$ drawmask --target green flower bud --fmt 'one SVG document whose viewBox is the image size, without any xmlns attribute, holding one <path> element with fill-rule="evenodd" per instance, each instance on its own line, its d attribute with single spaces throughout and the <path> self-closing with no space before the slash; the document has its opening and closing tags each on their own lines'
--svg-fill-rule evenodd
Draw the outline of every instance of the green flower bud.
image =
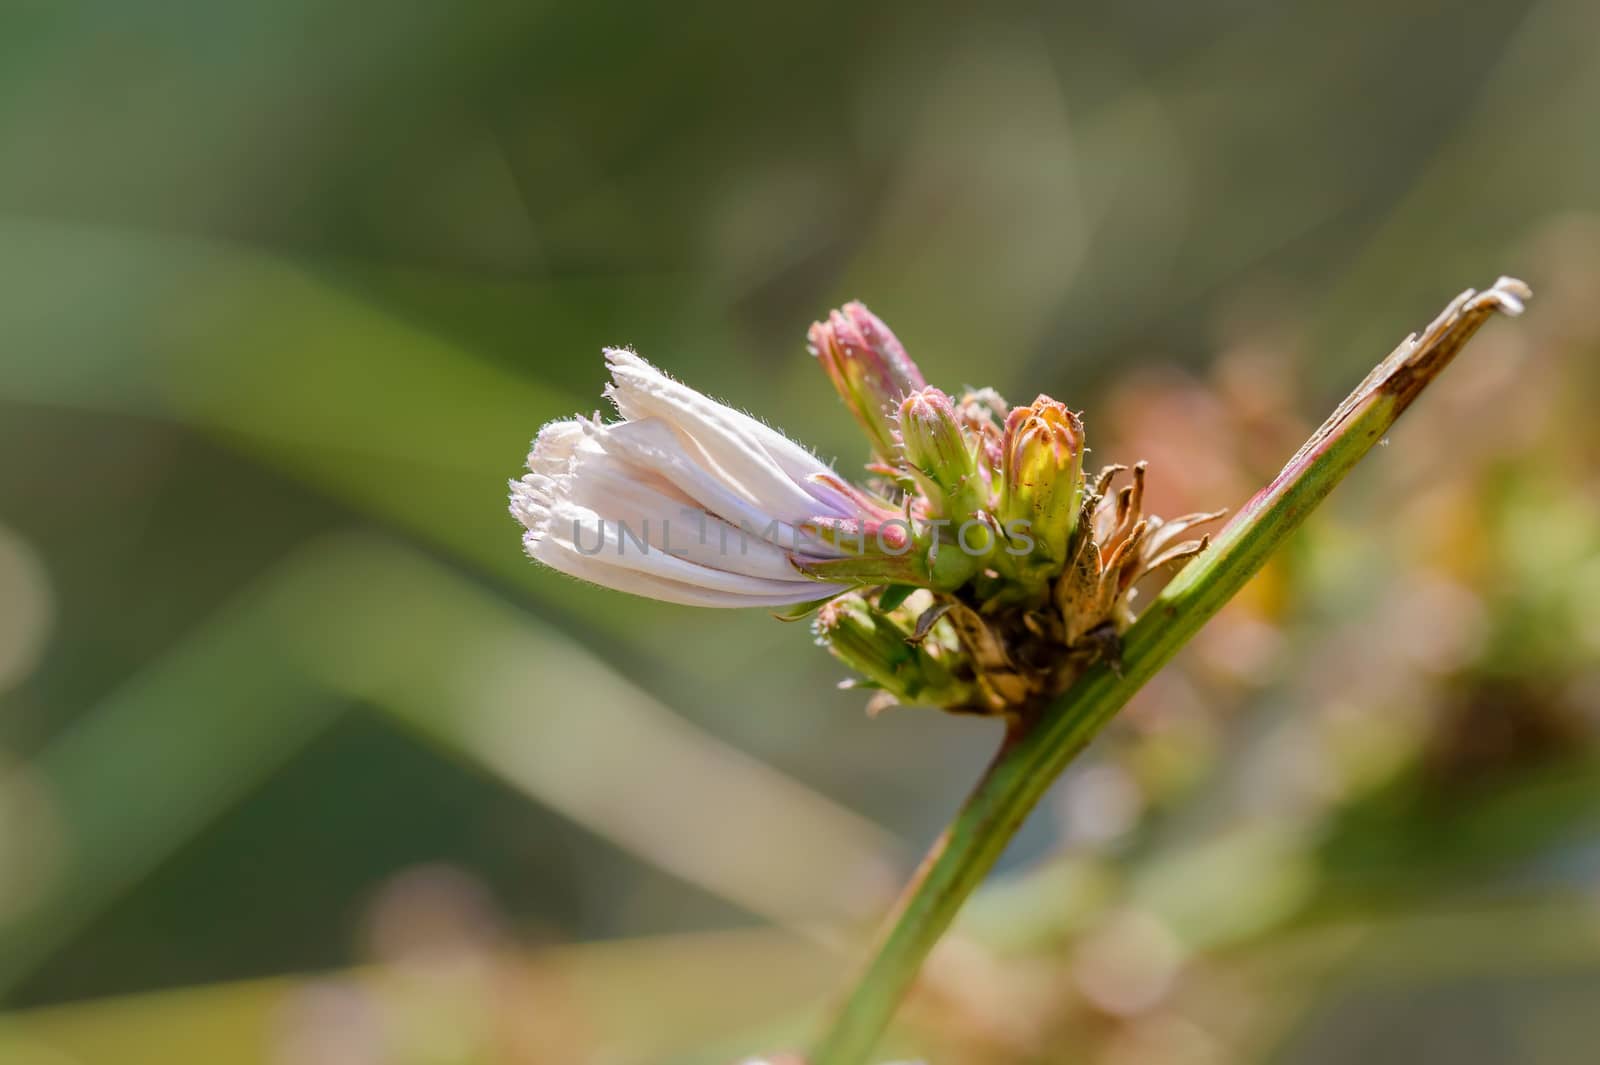
<svg viewBox="0 0 1600 1065">
<path fill-rule="evenodd" d="M 866 680 L 901 703 L 954 707 L 969 702 L 973 693 L 971 682 L 959 679 L 943 656 L 936 657 L 930 649 L 946 650 L 935 644 L 912 643 L 912 634 L 893 617 L 878 610 L 859 593 L 847 593 L 821 606 L 813 626 L 818 641 Z"/>
<path fill-rule="evenodd" d="M 951 398 L 938 389 L 929 387 L 913 393 L 901 403 L 899 422 L 905 463 L 935 511 L 941 516 L 964 520 L 982 510 L 986 504 L 973 449 Z"/>
<path fill-rule="evenodd" d="M 808 335 L 808 348 L 822 366 L 851 413 L 866 432 L 879 459 L 894 464 L 897 456 L 894 422 L 902 398 L 926 385 L 921 373 L 889 328 L 858 301 L 830 313 L 826 322 L 813 323 Z"/>
</svg>

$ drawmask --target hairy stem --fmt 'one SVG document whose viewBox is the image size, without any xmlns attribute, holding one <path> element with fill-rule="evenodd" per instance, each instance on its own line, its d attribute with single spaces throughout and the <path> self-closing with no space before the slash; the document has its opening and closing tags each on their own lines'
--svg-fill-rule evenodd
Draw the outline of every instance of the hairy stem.
<svg viewBox="0 0 1600 1065">
<path fill-rule="evenodd" d="M 1069 763 L 1130 699 L 1249 580 L 1322 499 L 1388 431 L 1397 418 L 1496 310 L 1517 315 L 1530 294 L 1524 283 L 1505 277 L 1482 294 L 1469 290 L 1453 301 L 1420 336 L 1412 335 L 1382 361 L 1298 451 L 1280 473 L 1242 508 L 1207 551 L 1188 563 L 1125 634 L 1120 677 L 1102 666 L 1092 668 L 1036 720 L 1010 729 L 996 757 L 946 831 L 929 852 L 889 918 L 867 966 L 807 1059 L 810 1065 L 864 1065 L 924 961 L 961 906 L 993 866 L 1028 814 Z"/>
</svg>

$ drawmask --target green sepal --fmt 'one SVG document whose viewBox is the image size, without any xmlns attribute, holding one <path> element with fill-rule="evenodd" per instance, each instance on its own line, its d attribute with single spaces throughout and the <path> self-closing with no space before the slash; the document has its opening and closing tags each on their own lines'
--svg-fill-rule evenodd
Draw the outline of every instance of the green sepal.
<svg viewBox="0 0 1600 1065">
<path fill-rule="evenodd" d="M 773 611 L 771 616 L 782 622 L 795 622 L 804 620 L 816 613 L 821 607 L 831 600 L 834 596 L 829 596 L 793 605 L 783 609 Z"/>
<path fill-rule="evenodd" d="M 886 613 L 894 610 L 903 605 L 912 594 L 919 590 L 917 586 L 908 584 L 889 584 L 879 595 L 876 603 L 878 610 Z"/>
</svg>

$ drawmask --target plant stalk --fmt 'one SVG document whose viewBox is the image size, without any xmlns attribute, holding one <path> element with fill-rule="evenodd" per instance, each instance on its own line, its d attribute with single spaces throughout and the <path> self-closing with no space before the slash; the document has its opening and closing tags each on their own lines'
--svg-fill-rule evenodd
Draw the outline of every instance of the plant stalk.
<svg viewBox="0 0 1600 1065">
<path fill-rule="evenodd" d="M 1269 557 L 1390 428 L 1399 416 L 1496 310 L 1516 315 L 1531 293 L 1521 281 L 1503 277 L 1487 292 L 1462 292 L 1420 336 L 1412 335 L 1382 361 L 1307 441 L 1272 482 L 1250 499 L 1212 544 L 1174 578 L 1124 636 L 1121 676 L 1097 664 L 1034 720 L 1010 727 L 997 755 L 948 828 L 931 849 L 888 918 L 868 964 L 807 1059 L 808 1065 L 864 1065 L 935 944 L 948 928 L 962 904 L 988 874 L 1028 814 L 1074 758 L 1148 680 L 1261 569 Z"/>
</svg>

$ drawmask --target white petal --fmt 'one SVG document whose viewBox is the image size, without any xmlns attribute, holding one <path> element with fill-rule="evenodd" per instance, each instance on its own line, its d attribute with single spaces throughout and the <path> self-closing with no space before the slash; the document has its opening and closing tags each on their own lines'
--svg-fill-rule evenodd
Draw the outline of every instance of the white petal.
<svg viewBox="0 0 1600 1065">
<path fill-rule="evenodd" d="M 759 577 L 713 568 L 621 536 L 614 523 L 608 523 L 593 511 L 561 499 L 550 510 L 547 522 L 538 533 L 530 533 L 540 551 L 530 546 L 530 554 L 565 571 L 611 587 L 631 590 L 637 576 L 708 591 L 743 597 L 754 603 L 784 604 L 822 598 L 843 590 L 843 586 L 812 581 L 791 567 L 783 578 Z"/>
<path fill-rule="evenodd" d="M 794 523 L 837 510 L 838 501 L 830 490 L 811 491 L 811 476 L 831 472 L 830 468 L 795 443 L 757 420 L 675 381 L 633 353 L 609 348 L 605 353 L 614 381 L 607 393 L 625 419 L 662 418 L 684 438 L 699 448 L 707 465 L 753 504 Z"/>
<path fill-rule="evenodd" d="M 529 474 L 522 479 L 509 482 L 510 493 L 509 502 L 510 513 L 530 531 L 541 525 L 547 517 L 550 496 L 532 481 L 535 475 Z"/>
<path fill-rule="evenodd" d="M 756 540 L 771 527 L 773 543 L 793 549 L 797 544 L 805 544 L 807 554 L 824 557 L 837 556 L 840 552 L 801 534 L 793 523 L 781 521 L 773 528 L 774 517 L 758 508 L 730 489 L 713 473 L 699 464 L 667 423 L 656 417 L 599 427 L 590 434 L 605 451 L 635 466 L 650 469 L 747 539 Z"/>
<path fill-rule="evenodd" d="M 705 564 L 661 548 L 660 526 L 651 526 L 649 539 L 638 525 L 626 524 L 626 536 L 618 524 L 595 511 L 567 500 L 558 500 L 550 509 L 544 536 L 571 545 L 582 553 L 613 566 L 722 591 L 755 595 L 782 594 L 794 586 L 814 584 L 784 559 L 778 576 L 746 574 L 721 566 L 742 560 L 735 544 L 730 555 L 719 556 L 715 540 L 701 551 L 714 557 L 718 565 Z"/>
<path fill-rule="evenodd" d="M 791 605 L 826 597 L 844 589 L 840 586 L 816 583 L 793 587 L 782 595 L 744 595 L 718 591 L 607 565 L 605 561 L 579 554 L 568 545 L 548 539 L 538 539 L 531 533 L 525 538 L 529 555 L 554 569 L 588 582 L 631 594 L 684 605 L 717 608 L 730 608 Z"/>
<path fill-rule="evenodd" d="M 534 440 L 527 462 L 527 467 L 530 471 L 553 476 L 563 471 L 575 448 L 584 436 L 584 422 L 572 419 L 551 422 L 542 427 Z"/>
<path fill-rule="evenodd" d="M 801 543 L 790 529 L 791 538 L 770 542 L 761 538 L 762 525 L 754 526 L 755 532 L 740 531 L 707 510 L 651 469 L 634 465 L 604 449 L 603 441 L 612 437 L 608 435 L 583 442 L 575 452 L 569 471 L 556 490 L 560 499 L 593 512 L 611 530 L 613 550 L 621 538 L 619 523 L 634 538 L 624 542 L 625 548 L 640 540 L 654 548 L 710 568 L 748 576 L 793 580 L 797 576 L 784 545 L 794 546 Z M 598 540 L 599 525 L 582 530 Z"/>
</svg>

